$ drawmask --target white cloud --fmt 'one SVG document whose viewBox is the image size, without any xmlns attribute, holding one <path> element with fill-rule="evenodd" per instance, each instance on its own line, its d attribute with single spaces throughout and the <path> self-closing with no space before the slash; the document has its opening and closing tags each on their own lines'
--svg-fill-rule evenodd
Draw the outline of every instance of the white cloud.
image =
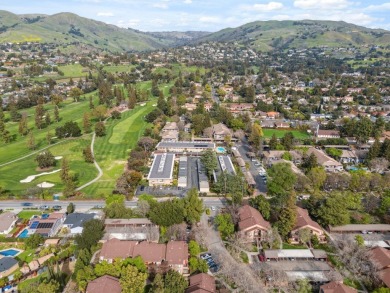
<svg viewBox="0 0 390 293">
<path fill-rule="evenodd" d="M 221 19 L 219 17 L 215 16 L 203 16 L 199 18 L 199 22 L 206 23 L 220 23 L 221 21 Z"/>
<path fill-rule="evenodd" d="M 112 17 L 115 15 L 111 12 L 99 12 L 98 11 L 97 16 L 106 17 Z"/>
<path fill-rule="evenodd" d="M 365 8 L 365 10 L 373 11 L 377 11 L 390 10 L 390 2 L 386 2 L 388 3 L 384 3 L 379 5 L 371 5 Z"/>
<path fill-rule="evenodd" d="M 270 11 L 279 10 L 283 8 L 284 6 L 282 3 L 278 2 L 268 2 L 270 3 L 262 4 L 255 4 L 251 7 L 255 10 L 260 11 Z"/>
<path fill-rule="evenodd" d="M 153 7 L 157 8 L 166 9 L 168 8 L 168 4 L 166 3 L 160 2 L 162 3 L 156 3 L 152 5 Z"/>
<path fill-rule="evenodd" d="M 137 27 L 140 23 L 141 21 L 138 19 L 134 19 L 130 20 L 126 20 L 128 21 L 120 20 L 117 22 L 117 26 L 125 28 L 130 28 L 128 27 L 132 28 Z"/>
<path fill-rule="evenodd" d="M 353 4 L 347 0 L 295 0 L 294 2 L 294 6 L 301 9 L 326 9 L 328 10 L 343 9 L 348 7 Z"/>
<path fill-rule="evenodd" d="M 192 2 L 192 0 L 184 0 L 183 3 L 187 4 L 191 4 Z"/>
</svg>

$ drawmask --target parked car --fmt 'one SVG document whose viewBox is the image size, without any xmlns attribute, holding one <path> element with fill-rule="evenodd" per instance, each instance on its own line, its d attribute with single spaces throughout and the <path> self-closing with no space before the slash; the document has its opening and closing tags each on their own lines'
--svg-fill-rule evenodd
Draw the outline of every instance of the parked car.
<svg viewBox="0 0 390 293">
<path fill-rule="evenodd" d="M 23 203 L 21 205 L 26 207 L 33 206 L 33 203 L 27 202 Z"/>
<path fill-rule="evenodd" d="M 61 206 L 57 205 L 56 205 L 52 207 L 54 211 L 59 211 L 63 208 Z"/>
<path fill-rule="evenodd" d="M 38 208 L 41 210 L 48 210 L 49 208 L 49 206 L 47 205 L 42 205 Z"/>
<path fill-rule="evenodd" d="M 211 254 L 207 253 L 203 254 L 199 257 L 202 257 L 200 258 L 205 260 L 211 258 Z"/>
</svg>

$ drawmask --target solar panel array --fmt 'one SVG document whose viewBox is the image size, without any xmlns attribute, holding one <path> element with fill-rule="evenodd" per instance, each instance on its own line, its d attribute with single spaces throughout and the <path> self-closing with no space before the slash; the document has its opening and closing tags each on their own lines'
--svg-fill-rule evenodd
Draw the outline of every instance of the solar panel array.
<svg viewBox="0 0 390 293">
<path fill-rule="evenodd" d="M 221 168 L 223 172 L 226 171 L 226 166 L 224 160 L 222 156 L 220 156 L 218 157 Z"/>
<path fill-rule="evenodd" d="M 39 223 L 37 229 L 47 229 L 52 228 L 54 224 L 52 223 Z"/>
<path fill-rule="evenodd" d="M 158 173 L 159 173 L 163 172 L 165 164 L 167 154 L 165 152 L 161 157 L 161 158 L 158 169 Z"/>
<path fill-rule="evenodd" d="M 39 221 L 35 221 L 31 223 L 33 224 L 30 225 L 30 229 L 37 229 L 38 225 L 39 225 Z"/>
</svg>

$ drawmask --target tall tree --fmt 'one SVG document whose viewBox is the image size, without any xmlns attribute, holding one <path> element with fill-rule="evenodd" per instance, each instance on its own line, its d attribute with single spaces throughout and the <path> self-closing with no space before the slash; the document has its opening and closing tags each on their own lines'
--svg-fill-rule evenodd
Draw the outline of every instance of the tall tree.
<svg viewBox="0 0 390 293">
<path fill-rule="evenodd" d="M 141 272 L 134 266 L 129 265 L 122 268 L 120 280 L 120 283 L 122 287 L 122 293 L 143 293 L 146 281 L 148 274 L 145 272 Z"/>
<path fill-rule="evenodd" d="M 250 135 L 249 140 L 252 145 L 256 151 L 262 150 L 261 149 L 263 135 L 263 131 L 260 125 L 256 123 L 255 122 L 252 126 L 251 134 Z"/>
<path fill-rule="evenodd" d="M 278 220 L 276 224 L 278 228 L 278 230 L 281 236 L 285 239 L 287 239 L 289 233 L 292 229 L 294 226 L 296 222 L 296 214 L 295 197 L 291 195 L 290 195 L 287 202 L 287 205 L 281 209 L 281 211 Z"/>
<path fill-rule="evenodd" d="M 36 148 L 35 139 L 34 135 L 32 131 L 29 131 L 28 136 L 27 142 L 27 146 L 30 150 L 34 150 Z"/>
<path fill-rule="evenodd" d="M 200 218 L 203 212 L 203 203 L 202 199 L 200 199 L 198 195 L 198 191 L 196 188 L 192 188 L 192 189 L 188 191 L 186 198 L 184 199 L 185 207 L 185 215 L 186 221 L 192 224 L 194 224 L 200 221 Z"/>
<path fill-rule="evenodd" d="M 27 113 L 23 113 L 21 118 L 19 122 L 19 128 L 18 130 L 20 135 L 25 136 L 27 134 L 28 134 L 27 116 Z"/>
<path fill-rule="evenodd" d="M 85 112 L 83 115 L 83 129 L 84 133 L 90 133 L 92 129 L 90 118 L 90 116 L 88 112 Z"/>
</svg>

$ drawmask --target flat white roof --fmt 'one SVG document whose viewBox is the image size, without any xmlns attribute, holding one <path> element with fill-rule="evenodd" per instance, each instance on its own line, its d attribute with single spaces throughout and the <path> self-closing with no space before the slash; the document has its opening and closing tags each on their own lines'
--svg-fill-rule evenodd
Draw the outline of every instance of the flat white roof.
<svg viewBox="0 0 390 293">
<path fill-rule="evenodd" d="M 382 240 L 378 241 L 369 241 L 365 240 L 364 243 L 365 246 L 370 247 L 375 247 L 379 246 L 377 247 L 389 248 L 390 246 L 387 242 Z"/>
<path fill-rule="evenodd" d="M 276 258 L 274 257 L 281 258 L 314 258 L 314 256 L 310 249 L 282 249 L 280 250 L 265 250 L 265 254 L 266 258 Z"/>
<path fill-rule="evenodd" d="M 308 279 L 314 281 L 321 281 L 325 282 L 330 280 L 329 279 L 326 275 L 325 272 L 319 271 L 286 271 L 285 273 L 290 281 L 296 281 L 300 279 Z"/>
</svg>

